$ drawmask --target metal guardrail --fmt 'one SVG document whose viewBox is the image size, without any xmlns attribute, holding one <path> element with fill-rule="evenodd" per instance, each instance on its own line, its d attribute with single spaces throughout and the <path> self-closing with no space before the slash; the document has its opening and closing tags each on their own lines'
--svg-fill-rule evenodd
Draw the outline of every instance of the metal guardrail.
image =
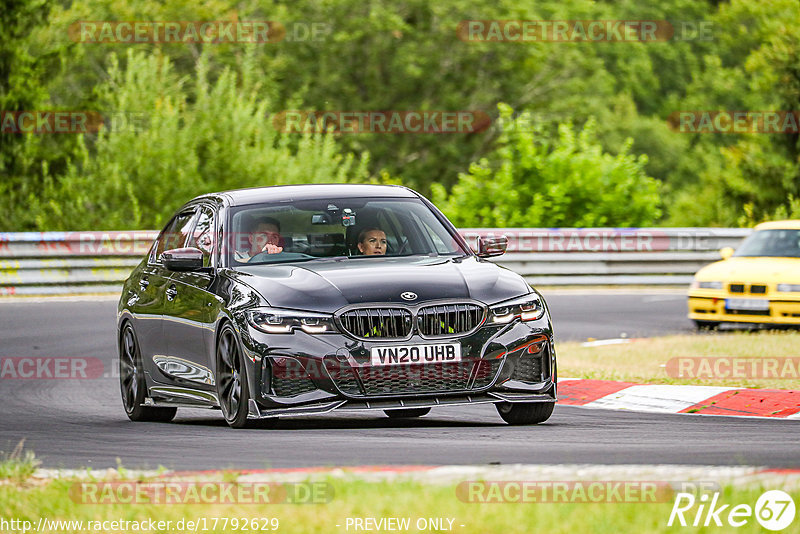
<svg viewBox="0 0 800 534">
<path fill-rule="evenodd" d="M 539 286 L 653 285 L 660 286 L 690 284 L 694 273 L 705 265 L 720 259 L 719 250 L 724 247 L 736 248 L 752 229 L 708 228 L 591 228 L 535 229 L 461 229 L 461 234 L 470 241 L 480 236 L 505 235 L 509 238 L 508 252 L 497 259 L 497 263 L 505 266 L 524 276 L 530 285 Z"/>
<path fill-rule="evenodd" d="M 471 244 L 479 236 L 506 235 L 509 239 L 508 253 L 498 258 L 497 263 L 520 273 L 533 285 L 660 285 L 688 285 L 696 271 L 704 265 L 719 259 L 718 250 L 727 246 L 736 247 L 751 229 L 682 228 L 474 229 L 459 230 Z M 155 231 L 109 232 L 44 232 L 0 233 L 0 295 L 69 294 L 119 291 L 121 283 L 146 252 L 157 235 Z"/>
</svg>

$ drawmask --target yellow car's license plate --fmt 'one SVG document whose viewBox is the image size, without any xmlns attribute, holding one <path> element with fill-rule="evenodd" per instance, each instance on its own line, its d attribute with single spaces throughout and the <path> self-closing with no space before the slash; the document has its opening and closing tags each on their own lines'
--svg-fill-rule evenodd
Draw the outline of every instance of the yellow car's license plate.
<svg viewBox="0 0 800 534">
<path fill-rule="evenodd" d="M 726 309 L 741 311 L 769 311 L 769 300 L 765 299 L 749 299 L 731 298 L 726 300 Z"/>
</svg>

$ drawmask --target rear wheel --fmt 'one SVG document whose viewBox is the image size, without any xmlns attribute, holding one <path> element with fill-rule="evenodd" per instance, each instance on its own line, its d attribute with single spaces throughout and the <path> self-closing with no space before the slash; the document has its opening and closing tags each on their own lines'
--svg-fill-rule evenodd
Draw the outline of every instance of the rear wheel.
<svg viewBox="0 0 800 534">
<path fill-rule="evenodd" d="M 247 428 L 251 423 L 248 419 L 249 390 L 243 354 L 234 331 L 230 324 L 226 324 L 222 328 L 218 339 L 216 365 L 217 363 L 217 390 L 221 409 L 226 422 L 233 428 Z"/>
<path fill-rule="evenodd" d="M 550 402 L 534 403 L 513 403 L 503 402 L 495 405 L 498 412 L 503 420 L 512 425 L 520 425 L 537 424 L 547 421 L 552 414 L 555 403 Z"/>
<path fill-rule="evenodd" d="M 147 391 L 139 346 L 133 328 L 130 323 L 125 323 L 120 340 L 119 355 L 119 373 L 121 394 L 124 408 L 129 419 L 133 421 L 144 421 L 165 422 L 172 421 L 178 408 L 164 408 L 143 406 Z"/>
<path fill-rule="evenodd" d="M 400 409 L 384 410 L 384 413 L 390 418 L 396 419 L 401 418 L 407 418 L 422 417 L 430 412 L 431 408 L 409 408 L 407 409 Z"/>
</svg>

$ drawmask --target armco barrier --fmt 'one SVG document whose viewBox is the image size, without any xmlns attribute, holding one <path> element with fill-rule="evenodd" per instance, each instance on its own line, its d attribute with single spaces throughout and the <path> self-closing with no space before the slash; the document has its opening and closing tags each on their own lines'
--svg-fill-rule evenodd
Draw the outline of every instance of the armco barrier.
<svg viewBox="0 0 800 534">
<path fill-rule="evenodd" d="M 686 285 L 699 268 L 719 258 L 718 249 L 728 246 L 735 247 L 752 231 L 747 229 L 685 228 L 635 228 L 473 229 L 460 229 L 461 234 L 472 244 L 478 236 L 506 235 L 509 239 L 508 254 L 497 258 L 497 262 L 521 274 L 533 285 Z M 118 291 L 121 283 L 149 248 L 158 233 L 153 231 L 108 232 L 44 232 L 0 233 L 0 295 L 93 293 Z"/>
</svg>

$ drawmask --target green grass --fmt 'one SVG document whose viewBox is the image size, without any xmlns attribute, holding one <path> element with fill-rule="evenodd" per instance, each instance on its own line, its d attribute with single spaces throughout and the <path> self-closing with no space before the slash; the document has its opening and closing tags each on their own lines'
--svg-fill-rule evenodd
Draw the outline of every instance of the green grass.
<svg viewBox="0 0 800 534">
<path fill-rule="evenodd" d="M 24 439 L 10 453 L 0 452 L 0 481 L 8 481 L 16 483 L 20 483 L 27 480 L 33 474 L 40 463 L 35 457 L 35 454 L 29 450 L 24 450 Z"/>
<path fill-rule="evenodd" d="M 666 384 L 714 385 L 753 388 L 800 389 L 800 369 L 795 366 L 794 378 L 732 378 L 720 379 L 698 378 L 677 378 L 668 374 L 666 365 L 669 359 L 687 357 L 800 358 L 800 331 L 770 331 L 766 332 L 738 332 L 728 333 L 680 335 L 634 340 L 630 343 L 590 347 L 582 347 L 581 343 L 569 342 L 557 344 L 559 376 L 568 377 Z"/>
<path fill-rule="evenodd" d="M 654 503 L 615 503 L 593 504 L 571 503 L 476 504 L 461 501 L 456 494 L 455 485 L 429 485 L 413 482 L 380 482 L 348 481 L 330 478 L 334 496 L 330 502 L 323 504 L 289 505 L 207 505 L 89 505 L 76 503 L 70 496 L 71 480 L 57 480 L 44 485 L 29 486 L 12 484 L 0 485 L 0 506 L 4 517 L 31 521 L 35 526 L 40 518 L 86 521 L 122 520 L 139 521 L 147 519 L 174 521 L 205 518 L 209 527 L 213 518 L 278 518 L 279 532 L 316 533 L 356 532 L 353 528 L 345 529 L 347 517 L 409 517 L 414 525 L 418 518 L 453 518 L 453 532 L 480 533 L 528 534 L 533 532 L 617 534 L 621 532 L 654 533 L 682 530 L 677 526 L 666 527 L 673 501 Z M 726 487 L 721 490 L 720 502 L 753 505 L 763 490 L 776 488 L 737 489 Z M 762 532 L 752 517 L 747 525 L 735 530 L 741 533 Z M 796 502 L 800 502 L 800 489 L 790 493 Z M 722 532 L 731 528 L 717 528 L 707 529 Z M 61 532 L 81 532 L 75 527 Z M 418 532 L 413 525 L 409 532 Z"/>
</svg>

